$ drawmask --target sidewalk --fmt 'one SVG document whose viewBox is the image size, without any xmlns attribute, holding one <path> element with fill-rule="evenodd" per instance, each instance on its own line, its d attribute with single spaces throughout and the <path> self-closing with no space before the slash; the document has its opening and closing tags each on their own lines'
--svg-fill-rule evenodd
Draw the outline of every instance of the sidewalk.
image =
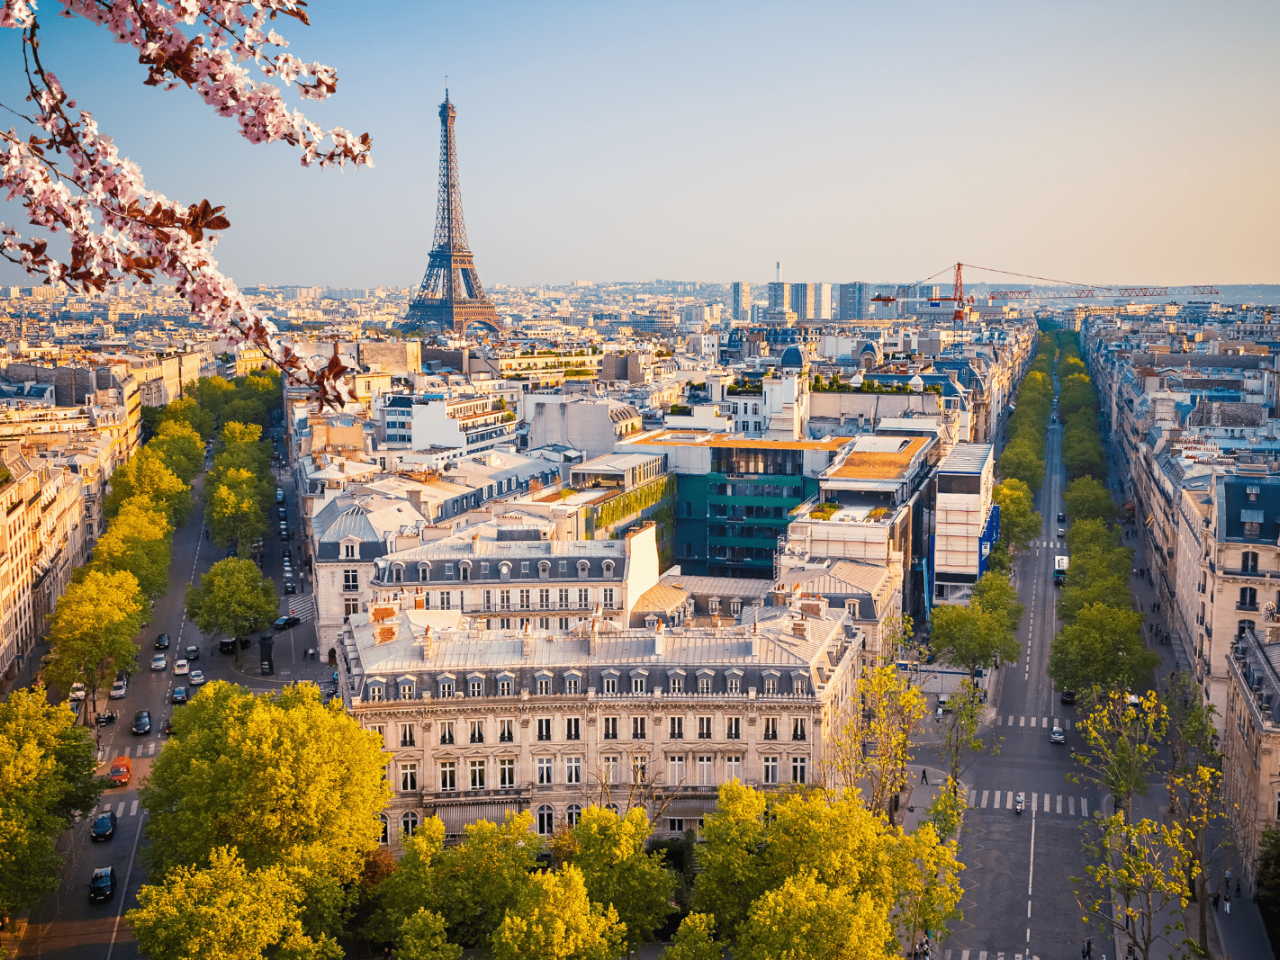
<svg viewBox="0 0 1280 960">
<path fill-rule="evenodd" d="M 900 823 L 906 833 L 912 833 L 924 822 L 929 820 L 929 808 L 937 798 L 946 783 L 947 773 L 939 768 L 910 765 L 908 769 L 908 784 L 901 795 L 900 808 Z M 967 790 L 961 782 L 960 793 L 962 798 L 967 797 Z M 922 782 L 921 771 L 927 771 L 928 783 Z"/>
</svg>

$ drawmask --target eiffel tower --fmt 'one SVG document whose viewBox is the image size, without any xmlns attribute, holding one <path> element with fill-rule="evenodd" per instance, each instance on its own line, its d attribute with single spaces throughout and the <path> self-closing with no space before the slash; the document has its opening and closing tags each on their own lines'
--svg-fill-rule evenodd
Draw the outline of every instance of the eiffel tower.
<svg viewBox="0 0 1280 960">
<path fill-rule="evenodd" d="M 471 323 L 481 322 L 496 331 L 502 330 L 502 324 L 480 281 L 467 240 L 461 200 L 454 126 L 456 111 L 449 99 L 446 86 L 446 98 L 439 108 L 441 126 L 439 186 L 434 239 L 425 276 L 407 311 L 404 322 L 407 328 L 450 327 L 459 334 L 463 334 Z"/>
</svg>

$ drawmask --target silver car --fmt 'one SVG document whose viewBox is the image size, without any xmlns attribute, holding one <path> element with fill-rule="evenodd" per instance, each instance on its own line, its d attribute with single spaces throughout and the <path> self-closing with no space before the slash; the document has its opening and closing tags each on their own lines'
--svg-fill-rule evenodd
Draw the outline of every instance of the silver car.
<svg viewBox="0 0 1280 960">
<path fill-rule="evenodd" d="M 161 653 L 153 656 L 151 663 L 151 669 L 154 671 L 164 671 L 167 667 L 167 658 L 165 654 Z"/>
</svg>

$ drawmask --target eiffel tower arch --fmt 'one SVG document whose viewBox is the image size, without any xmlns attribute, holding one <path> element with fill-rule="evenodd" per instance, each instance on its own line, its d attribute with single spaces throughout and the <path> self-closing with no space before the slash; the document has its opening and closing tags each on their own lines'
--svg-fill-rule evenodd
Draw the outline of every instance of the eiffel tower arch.
<svg viewBox="0 0 1280 960">
<path fill-rule="evenodd" d="M 487 326 L 496 334 L 505 328 L 482 285 L 467 241 L 461 197 L 454 125 L 457 111 L 447 97 L 438 110 L 441 126 L 439 186 L 434 237 L 425 276 L 406 313 L 404 324 L 408 329 L 424 330 L 429 327 L 448 328 L 463 335 L 472 324 Z"/>
</svg>

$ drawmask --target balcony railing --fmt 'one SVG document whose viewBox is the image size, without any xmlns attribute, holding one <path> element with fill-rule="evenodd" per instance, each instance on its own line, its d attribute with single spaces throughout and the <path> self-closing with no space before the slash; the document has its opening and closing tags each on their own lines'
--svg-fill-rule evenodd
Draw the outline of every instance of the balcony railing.
<svg viewBox="0 0 1280 960">
<path fill-rule="evenodd" d="M 1258 604 L 1254 602 L 1237 601 L 1236 608 L 1238 611 L 1253 612 L 1258 612 L 1259 608 Z"/>
</svg>

